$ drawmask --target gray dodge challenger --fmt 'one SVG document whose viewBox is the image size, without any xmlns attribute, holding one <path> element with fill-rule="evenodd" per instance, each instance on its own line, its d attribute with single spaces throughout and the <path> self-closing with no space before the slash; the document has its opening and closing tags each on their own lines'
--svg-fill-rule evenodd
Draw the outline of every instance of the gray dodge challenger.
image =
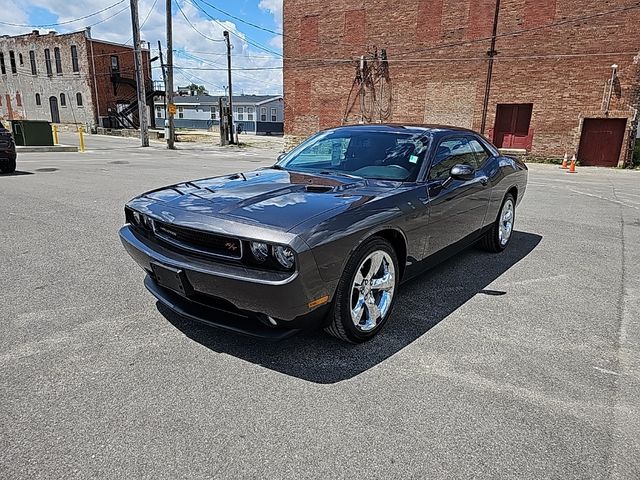
<svg viewBox="0 0 640 480">
<path fill-rule="evenodd" d="M 503 156 L 485 138 L 469 130 L 441 126 L 361 125 L 336 128 L 319 132 L 282 157 L 273 166 L 242 173 L 185 182 L 145 193 L 131 200 L 125 207 L 126 222 L 119 235 L 128 253 L 146 271 L 145 286 L 160 303 L 181 316 L 227 330 L 272 339 L 282 339 L 302 329 L 321 328 L 344 341 L 359 343 L 374 337 L 389 320 L 400 284 L 476 242 L 493 253 L 507 249 L 513 232 L 516 209 L 526 190 L 528 169 L 521 161 Z"/>
</svg>

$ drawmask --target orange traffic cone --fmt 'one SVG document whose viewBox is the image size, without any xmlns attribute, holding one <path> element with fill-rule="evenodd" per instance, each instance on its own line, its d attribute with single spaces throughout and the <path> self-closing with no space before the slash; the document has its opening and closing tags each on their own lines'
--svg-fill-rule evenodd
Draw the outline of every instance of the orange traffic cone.
<svg viewBox="0 0 640 480">
<path fill-rule="evenodd" d="M 563 158 L 562 165 L 560 168 L 564 170 L 568 169 L 568 157 L 567 153 L 565 153 Z"/>
<path fill-rule="evenodd" d="M 576 173 L 576 157 L 577 156 L 573 155 L 571 161 L 570 167 L 567 173 Z"/>
</svg>

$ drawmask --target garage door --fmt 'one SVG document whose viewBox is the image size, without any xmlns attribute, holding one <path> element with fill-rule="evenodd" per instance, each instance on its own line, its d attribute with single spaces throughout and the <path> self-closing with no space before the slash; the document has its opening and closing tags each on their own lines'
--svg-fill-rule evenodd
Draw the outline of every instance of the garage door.
<svg viewBox="0 0 640 480">
<path fill-rule="evenodd" d="M 581 165 L 596 166 L 604 166 L 613 167 L 618 165 L 627 119 L 585 119 L 583 125 L 578 155 Z"/>
</svg>

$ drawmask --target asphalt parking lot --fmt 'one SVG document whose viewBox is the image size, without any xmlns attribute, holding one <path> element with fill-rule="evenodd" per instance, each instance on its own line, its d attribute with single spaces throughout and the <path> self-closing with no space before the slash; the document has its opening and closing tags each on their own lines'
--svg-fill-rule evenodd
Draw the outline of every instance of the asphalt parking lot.
<svg viewBox="0 0 640 480">
<path fill-rule="evenodd" d="M 86 154 L 21 154 L 16 175 L 0 175 L 0 479 L 66 478 L 430 478 L 640 478 L 640 172 L 580 168 L 575 176 L 548 165 L 531 165 L 529 189 L 517 213 L 515 238 L 505 253 L 494 256 L 472 248 L 403 287 L 392 320 L 378 337 L 366 345 L 347 346 L 320 332 L 305 333 L 279 343 L 268 343 L 217 331 L 179 319 L 160 308 L 142 286 L 143 274 L 125 253 L 117 237 L 124 202 L 140 192 L 176 181 L 250 169 L 272 163 L 278 152 L 275 148 L 224 149 L 193 144 L 169 154 L 159 143 L 143 151 L 134 139 L 88 137 Z"/>
</svg>

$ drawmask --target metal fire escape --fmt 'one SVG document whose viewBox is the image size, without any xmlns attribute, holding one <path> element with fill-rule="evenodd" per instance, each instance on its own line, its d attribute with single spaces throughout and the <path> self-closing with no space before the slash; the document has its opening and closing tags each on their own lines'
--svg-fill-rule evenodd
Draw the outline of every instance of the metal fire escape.
<svg viewBox="0 0 640 480">
<path fill-rule="evenodd" d="M 109 114 L 110 122 L 113 128 L 128 128 L 135 129 L 139 128 L 140 124 L 138 116 L 138 103 L 135 79 L 124 76 L 118 71 L 114 70 L 111 75 L 111 81 L 116 94 L 122 88 L 126 88 L 131 90 L 130 95 L 120 99 L 109 105 Z M 150 127 L 155 129 L 154 98 L 159 96 L 163 97 L 165 93 L 164 89 L 157 88 L 156 83 L 152 81 L 145 85 L 146 97 L 147 103 L 150 107 Z"/>
</svg>

